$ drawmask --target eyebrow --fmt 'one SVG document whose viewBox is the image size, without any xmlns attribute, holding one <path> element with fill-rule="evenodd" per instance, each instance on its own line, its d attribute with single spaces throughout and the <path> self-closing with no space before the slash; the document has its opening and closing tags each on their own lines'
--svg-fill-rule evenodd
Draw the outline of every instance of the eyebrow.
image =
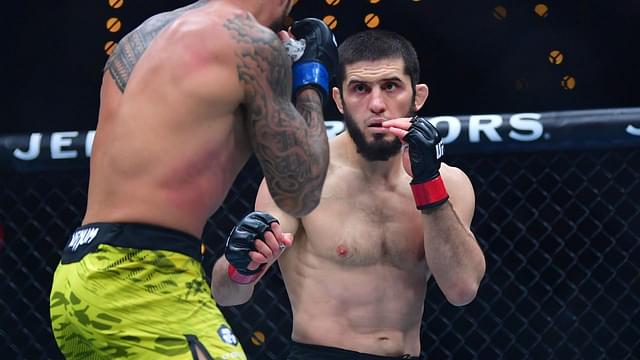
<svg viewBox="0 0 640 360">
<path fill-rule="evenodd" d="M 374 81 L 373 82 L 388 82 L 392 81 L 401 83 L 403 82 L 399 77 L 395 76 L 387 78 L 385 78 Z M 372 82 L 372 81 L 363 80 L 355 79 L 350 79 L 347 84 L 348 85 L 363 83 L 372 83 Z"/>
</svg>

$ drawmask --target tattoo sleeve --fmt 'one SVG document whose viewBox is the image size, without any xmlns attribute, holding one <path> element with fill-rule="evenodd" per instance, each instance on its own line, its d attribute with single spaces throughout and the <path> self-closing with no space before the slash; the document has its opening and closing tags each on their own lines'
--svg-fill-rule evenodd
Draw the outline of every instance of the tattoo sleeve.
<svg viewBox="0 0 640 360">
<path fill-rule="evenodd" d="M 292 215 L 300 217 L 314 209 L 318 204 L 329 161 L 328 144 L 320 98 L 315 92 L 310 91 L 298 97 L 298 112 L 291 102 L 291 63 L 280 41 L 273 32 L 256 24 L 254 19 L 247 15 L 229 18 L 225 23 L 226 28 L 237 45 L 236 56 L 238 77 L 245 90 L 245 102 L 247 127 L 254 150 L 263 170 L 271 195 L 278 206 Z"/>
</svg>

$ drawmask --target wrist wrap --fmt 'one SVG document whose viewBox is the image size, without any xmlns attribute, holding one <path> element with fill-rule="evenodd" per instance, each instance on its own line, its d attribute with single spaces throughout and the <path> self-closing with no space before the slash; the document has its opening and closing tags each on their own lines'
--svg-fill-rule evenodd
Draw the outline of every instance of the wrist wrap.
<svg viewBox="0 0 640 360">
<path fill-rule="evenodd" d="M 410 184 L 416 205 L 417 209 L 422 210 L 422 209 L 438 207 L 448 200 L 449 196 L 446 189 L 443 181 L 440 175 L 439 175 L 434 178 L 425 182 L 419 183 L 412 183 Z"/>
<path fill-rule="evenodd" d="M 258 277 L 260 277 L 266 268 L 266 267 L 262 266 L 262 269 L 255 273 L 247 275 L 241 274 L 233 265 L 229 264 L 227 271 L 229 277 L 233 282 L 244 285 L 253 283 Z"/>
<path fill-rule="evenodd" d="M 323 96 L 323 102 L 329 92 L 329 74 L 325 66 L 317 62 L 307 62 L 303 63 L 297 63 L 293 65 L 292 73 L 293 79 L 293 88 L 295 93 L 301 88 L 308 85 L 317 87 L 323 91 L 322 98 Z"/>
</svg>

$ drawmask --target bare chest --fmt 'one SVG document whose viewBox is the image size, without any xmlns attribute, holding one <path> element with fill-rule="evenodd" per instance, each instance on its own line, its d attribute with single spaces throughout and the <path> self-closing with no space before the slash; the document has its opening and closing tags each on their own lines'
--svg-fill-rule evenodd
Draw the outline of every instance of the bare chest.
<svg viewBox="0 0 640 360">
<path fill-rule="evenodd" d="M 331 192 L 324 195 L 320 205 L 314 213 L 303 222 L 307 235 L 308 245 L 317 256 L 345 265 L 367 266 L 378 264 L 390 264 L 399 268 L 412 268 L 424 261 L 424 250 L 422 224 L 420 214 L 415 208 L 410 193 L 398 190 L 392 191 L 373 191 L 365 188 Z"/>
</svg>

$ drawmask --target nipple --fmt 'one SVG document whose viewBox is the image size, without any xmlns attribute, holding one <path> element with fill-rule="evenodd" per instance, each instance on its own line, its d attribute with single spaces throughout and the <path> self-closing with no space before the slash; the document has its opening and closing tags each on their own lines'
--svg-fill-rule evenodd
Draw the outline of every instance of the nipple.
<svg viewBox="0 0 640 360">
<path fill-rule="evenodd" d="M 348 254 L 348 250 L 345 246 L 341 245 L 339 245 L 338 247 L 337 245 L 336 252 L 337 254 L 342 257 L 346 256 Z"/>
</svg>

